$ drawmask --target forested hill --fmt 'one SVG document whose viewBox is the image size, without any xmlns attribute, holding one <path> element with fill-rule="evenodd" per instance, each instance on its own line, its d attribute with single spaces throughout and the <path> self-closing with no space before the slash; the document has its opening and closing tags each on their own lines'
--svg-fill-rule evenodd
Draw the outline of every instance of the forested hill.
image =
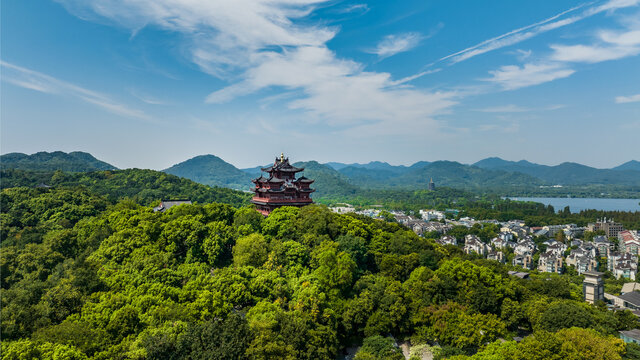
<svg viewBox="0 0 640 360">
<path fill-rule="evenodd" d="M 338 215 L 321 206 L 276 209 L 267 219 L 251 208 L 235 208 L 224 204 L 180 205 L 160 214 L 127 200 L 113 205 L 85 188 L 4 188 L 0 194 L 2 239 L 0 260 L 2 359 L 47 359 L 96 360 L 117 359 L 334 360 L 343 356 L 347 348 L 359 347 L 355 360 L 405 360 L 397 343 L 410 342 L 414 360 L 433 355 L 435 360 L 536 359 L 634 359 L 640 353 L 638 345 L 622 343 L 617 331 L 637 328 L 640 323 L 630 311 L 609 311 L 605 306 L 592 306 L 582 301 L 582 276 L 532 273 L 530 281 L 508 275 L 511 266 L 465 254 L 457 246 L 440 247 L 433 239 L 421 237 L 399 225 L 356 215 Z M 158 175 L 137 171 L 119 173 L 122 180 L 113 183 L 138 185 L 138 177 Z M 498 227 L 492 224 L 468 229 L 484 239 L 497 235 Z M 96 173 L 89 179 L 104 183 L 111 173 Z M 511 339 L 528 334 L 520 343 Z"/>
<path fill-rule="evenodd" d="M 219 202 L 239 206 L 247 204 L 250 197 L 247 193 L 219 187 L 212 187 L 197 183 L 187 179 L 157 171 L 151 170 L 132 169 L 109 171 L 99 171 L 82 173 L 48 172 L 36 172 L 10 169 L 0 171 L 0 184 L 2 188 L 43 186 L 44 187 L 64 187 L 71 188 L 79 186 L 84 187 L 96 194 L 104 196 L 112 202 L 127 198 L 133 200 L 142 205 L 147 205 L 165 199 L 182 199 L 186 198 L 201 203 Z"/>
<path fill-rule="evenodd" d="M 433 178 L 437 185 L 468 190 L 478 190 L 483 191 L 495 189 L 515 189 L 525 187 L 534 187 L 544 184 L 544 181 L 526 174 L 480 168 L 449 161 L 436 161 L 397 172 L 390 170 L 375 170 L 363 168 L 346 167 L 339 170 L 341 174 L 345 175 L 350 182 L 361 187 L 379 189 L 426 189 L 431 178 Z"/>
<path fill-rule="evenodd" d="M 617 170 L 633 170 L 640 171 L 640 161 L 634 160 L 632 160 L 625 163 L 614 168 L 612 169 Z"/>
<path fill-rule="evenodd" d="M 356 194 L 359 190 L 357 187 L 350 183 L 348 178 L 327 165 L 321 164 L 315 161 L 310 161 L 306 162 L 299 162 L 292 164 L 297 167 L 304 168 L 304 172 L 302 173 L 305 177 L 315 180 L 311 187 L 316 189 L 316 191 L 313 195 L 314 197 L 335 196 L 347 196 Z"/>
<path fill-rule="evenodd" d="M 175 165 L 162 171 L 167 173 L 193 180 L 199 183 L 211 186 L 221 186 L 236 189 L 248 190 L 252 187 L 251 179 L 251 175 L 226 162 L 217 156 L 211 155 L 200 155 Z"/>
<path fill-rule="evenodd" d="M 40 152 L 30 155 L 19 153 L 9 153 L 0 156 L 0 169 L 4 170 L 9 169 L 14 169 L 38 171 L 52 171 L 59 170 L 67 172 L 81 172 L 101 170 L 113 170 L 118 169 L 112 165 L 97 159 L 89 153 L 79 151 L 67 153 L 59 151 L 53 152 Z"/>
<path fill-rule="evenodd" d="M 599 169 L 576 163 L 568 162 L 553 166 L 542 165 L 533 163 L 523 160 L 517 162 L 509 161 L 494 157 L 485 159 L 478 162 L 472 165 L 485 169 L 500 170 L 525 174 L 538 178 L 549 184 L 572 185 L 599 184 L 631 185 L 640 186 L 640 167 L 638 161 L 631 161 L 621 165 L 612 169 Z"/>
</svg>

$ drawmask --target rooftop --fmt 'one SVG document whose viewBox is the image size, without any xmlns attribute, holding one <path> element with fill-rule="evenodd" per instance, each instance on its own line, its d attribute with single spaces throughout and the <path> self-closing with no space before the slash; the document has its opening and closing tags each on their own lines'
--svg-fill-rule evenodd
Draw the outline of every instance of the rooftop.
<svg viewBox="0 0 640 360">
<path fill-rule="evenodd" d="M 265 168 L 261 168 L 262 171 L 267 172 L 277 171 L 286 172 L 299 172 L 304 170 L 304 168 L 298 168 L 290 164 L 288 158 L 285 158 L 282 153 L 280 158 L 276 158 L 273 165 Z"/>
<path fill-rule="evenodd" d="M 640 292 L 636 291 L 632 291 L 621 295 L 618 297 L 621 299 L 636 306 L 640 306 Z"/>
<path fill-rule="evenodd" d="M 623 284 L 621 292 L 622 294 L 635 291 L 638 290 L 640 290 L 640 284 L 635 282 L 630 282 L 632 283 L 627 283 Z"/>
<path fill-rule="evenodd" d="M 627 337 L 632 338 L 636 340 L 640 341 L 640 329 L 631 329 L 633 330 L 621 331 L 619 333 L 626 336 Z"/>
</svg>

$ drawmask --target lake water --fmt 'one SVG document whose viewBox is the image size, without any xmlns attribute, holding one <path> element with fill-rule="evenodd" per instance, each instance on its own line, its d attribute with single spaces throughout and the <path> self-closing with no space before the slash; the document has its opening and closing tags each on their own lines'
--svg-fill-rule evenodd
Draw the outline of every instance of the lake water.
<svg viewBox="0 0 640 360">
<path fill-rule="evenodd" d="M 554 198 L 520 197 L 510 197 L 511 200 L 528 201 L 532 201 L 542 203 L 546 205 L 552 205 L 556 211 L 560 210 L 567 206 L 569 206 L 572 213 L 579 213 L 581 210 L 592 209 L 608 211 L 640 211 L 640 199 L 618 199 L 596 198 Z"/>
</svg>

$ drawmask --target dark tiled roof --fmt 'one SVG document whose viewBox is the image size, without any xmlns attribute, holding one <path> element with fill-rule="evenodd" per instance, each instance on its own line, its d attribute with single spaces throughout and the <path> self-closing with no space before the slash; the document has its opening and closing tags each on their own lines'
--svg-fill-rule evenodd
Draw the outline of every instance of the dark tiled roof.
<svg viewBox="0 0 640 360">
<path fill-rule="evenodd" d="M 153 211 L 156 212 L 163 212 L 172 207 L 177 205 L 184 204 L 191 204 L 193 203 L 189 200 L 184 199 L 186 200 L 163 200 L 159 206 L 154 208 Z"/>
<path fill-rule="evenodd" d="M 640 329 L 631 329 L 633 330 L 624 331 L 620 331 L 619 333 L 633 339 L 640 341 Z"/>
<path fill-rule="evenodd" d="M 270 166 L 265 168 L 261 168 L 262 171 L 269 172 L 273 171 L 292 172 L 299 172 L 304 170 L 304 168 L 298 168 L 290 164 L 288 158 L 279 158 L 281 159 L 276 158 L 274 164 Z"/>
<path fill-rule="evenodd" d="M 623 300 L 636 306 L 640 306 L 640 292 L 636 291 L 632 291 L 619 296 L 619 298 Z"/>
</svg>

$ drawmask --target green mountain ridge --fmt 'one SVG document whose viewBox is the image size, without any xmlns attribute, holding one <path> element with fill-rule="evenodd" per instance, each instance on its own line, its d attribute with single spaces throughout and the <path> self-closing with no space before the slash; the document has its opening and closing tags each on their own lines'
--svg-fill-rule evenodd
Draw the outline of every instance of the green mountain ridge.
<svg viewBox="0 0 640 360">
<path fill-rule="evenodd" d="M 186 178 L 205 185 L 227 187 L 235 189 L 249 190 L 251 186 L 251 175 L 237 168 L 231 164 L 214 155 L 200 155 L 177 164 L 162 171 L 170 174 Z"/>
<path fill-rule="evenodd" d="M 116 170 L 116 167 L 103 161 L 97 159 L 89 153 L 77 151 L 67 153 L 60 151 L 52 152 L 39 152 L 29 155 L 22 153 L 9 153 L 0 156 L 0 167 L 2 170 L 9 169 L 13 169 L 37 171 L 51 171 L 60 170 L 68 172 L 81 172 L 103 170 Z"/>
<path fill-rule="evenodd" d="M 248 204 L 249 194 L 221 187 L 211 187 L 190 180 L 155 170 L 140 169 L 113 170 L 78 173 L 49 172 L 12 169 L 0 170 L 1 185 L 2 189 L 18 187 L 34 187 L 44 185 L 54 188 L 67 188 L 84 187 L 96 194 L 105 196 L 111 201 L 130 199 L 142 205 L 148 205 L 164 199 L 189 199 L 198 203 L 222 202 L 238 206 Z"/>
<path fill-rule="evenodd" d="M 319 197 L 329 195 L 335 195 L 346 196 L 356 194 L 359 188 L 350 183 L 349 178 L 329 166 L 321 164 L 316 161 L 308 161 L 306 162 L 298 162 L 294 163 L 294 166 L 304 168 L 302 175 L 313 180 L 312 188 L 316 189 L 313 195 L 315 197 Z"/>
<path fill-rule="evenodd" d="M 485 169 L 500 170 L 525 174 L 541 179 L 551 185 L 588 185 L 593 184 L 640 185 L 640 170 L 635 170 L 635 165 L 632 161 L 612 169 L 599 169 L 576 163 L 568 162 L 553 166 L 541 165 L 522 160 L 517 162 L 509 161 L 498 158 L 487 158 L 472 165 Z"/>
<path fill-rule="evenodd" d="M 632 160 L 627 162 L 611 169 L 615 170 L 633 170 L 640 171 L 640 161 L 634 160 Z"/>
<path fill-rule="evenodd" d="M 572 187 L 563 191 L 568 194 L 603 193 L 625 191 L 636 191 L 640 186 L 640 171 L 634 169 L 638 161 L 631 161 L 613 169 L 598 169 L 575 163 L 564 163 L 554 166 L 536 164 L 525 160 L 509 161 L 494 156 L 470 165 L 450 161 L 418 162 L 408 167 L 391 165 L 385 162 L 375 161 L 365 164 L 319 163 L 315 161 L 297 162 L 296 166 L 305 167 L 304 175 L 315 180 L 313 187 L 317 189 L 315 197 L 332 196 L 350 196 L 368 190 L 420 190 L 427 189 L 429 181 L 433 177 L 437 187 L 447 187 L 470 191 L 479 191 L 507 195 L 540 193 L 542 186 L 559 185 Z M 253 188 L 251 179 L 260 175 L 261 166 L 239 169 L 215 155 L 202 155 L 191 158 L 162 171 L 206 185 L 249 191 Z M 114 169 L 111 165 L 101 161 L 86 153 L 41 152 L 31 155 L 15 153 L 2 155 L 2 169 L 19 169 L 39 171 L 63 170 L 68 172 L 93 171 L 98 167 Z M 612 185 L 615 189 L 607 190 Z"/>
</svg>

